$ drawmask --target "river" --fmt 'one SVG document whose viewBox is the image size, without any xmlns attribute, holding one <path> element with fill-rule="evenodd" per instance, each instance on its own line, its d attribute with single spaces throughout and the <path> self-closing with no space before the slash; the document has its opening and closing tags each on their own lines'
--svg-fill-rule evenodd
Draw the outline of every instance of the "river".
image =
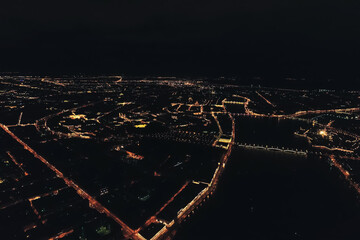
<svg viewBox="0 0 360 240">
<path fill-rule="evenodd" d="M 330 168 L 329 164 L 323 160 L 276 152 L 270 152 L 235 148 L 217 189 L 216 194 L 191 216 L 181 227 L 174 240 L 242 239 L 249 240 L 280 240 L 299 239 L 309 240 L 332 239 L 341 240 L 360 239 L 360 229 L 358 225 L 360 221 L 360 202 L 355 193 L 340 176 L 335 168 Z"/>
</svg>

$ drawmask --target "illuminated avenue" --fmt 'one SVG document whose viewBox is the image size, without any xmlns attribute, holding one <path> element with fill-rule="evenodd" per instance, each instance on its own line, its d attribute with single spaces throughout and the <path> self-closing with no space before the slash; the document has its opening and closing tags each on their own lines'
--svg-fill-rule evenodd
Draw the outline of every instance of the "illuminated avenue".
<svg viewBox="0 0 360 240">
<path fill-rule="evenodd" d="M 360 195 L 360 169 L 357 162 L 360 158 L 360 136 L 359 121 L 360 104 L 359 91 L 338 91 L 322 89 L 294 91 L 290 89 L 266 88 L 219 83 L 216 79 L 132 78 L 118 76 L 74 77 L 57 78 L 24 76 L 2 76 L 0 80 L 1 90 L 0 121 L 1 165 L 4 169 L 0 176 L 0 220 L 3 225 L 8 218 L 11 224 L 4 234 L 10 239 L 175 239 L 185 220 L 191 222 L 191 216 L 215 196 L 230 163 L 241 159 L 232 159 L 234 151 L 259 151 L 268 154 L 283 154 L 322 161 L 337 169 L 339 177 Z"/>
</svg>

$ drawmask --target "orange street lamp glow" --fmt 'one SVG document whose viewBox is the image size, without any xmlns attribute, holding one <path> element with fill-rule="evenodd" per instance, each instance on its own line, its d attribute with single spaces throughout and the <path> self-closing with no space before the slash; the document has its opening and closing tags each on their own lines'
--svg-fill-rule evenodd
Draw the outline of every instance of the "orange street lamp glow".
<svg viewBox="0 0 360 240">
<path fill-rule="evenodd" d="M 319 133 L 321 136 L 327 136 L 327 134 L 326 130 L 320 130 Z"/>
</svg>

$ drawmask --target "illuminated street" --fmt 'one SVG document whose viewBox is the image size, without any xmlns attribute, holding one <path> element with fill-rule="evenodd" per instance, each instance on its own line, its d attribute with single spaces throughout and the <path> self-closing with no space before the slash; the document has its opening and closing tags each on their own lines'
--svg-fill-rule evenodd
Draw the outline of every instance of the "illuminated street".
<svg viewBox="0 0 360 240">
<path fill-rule="evenodd" d="M 217 85 L 204 80 L 180 79 L 132 79 L 116 76 L 96 77 L 75 80 L 67 78 L 3 77 L 1 84 L 17 91 L 0 91 L 3 100 L 0 139 L 3 145 L 1 154 L 4 170 L 0 176 L 2 195 L 0 206 L 2 217 L 17 219 L 16 208 L 26 209 L 28 217 L 8 228 L 6 236 L 15 239 L 44 237 L 48 239 L 96 238 L 100 236 L 106 239 L 175 239 L 183 224 L 191 222 L 194 215 L 217 197 L 218 188 L 232 161 L 241 161 L 241 159 L 232 159 L 233 152 L 263 152 L 269 155 L 280 154 L 289 158 L 316 159 L 339 171 L 338 176 L 359 194 L 359 170 L 360 133 L 358 128 L 360 99 L 357 92 L 332 93 L 334 104 L 330 106 L 329 93 L 306 90 L 296 93 L 287 90 L 255 88 L 223 84 Z M 304 96 L 313 98 L 317 105 L 303 105 Z M 57 216 L 62 213 L 66 214 L 68 221 L 62 220 Z M 343 103 L 339 103 L 339 97 L 335 94 L 341 94 Z M 40 93 L 44 95 L 41 100 L 36 97 Z"/>
</svg>

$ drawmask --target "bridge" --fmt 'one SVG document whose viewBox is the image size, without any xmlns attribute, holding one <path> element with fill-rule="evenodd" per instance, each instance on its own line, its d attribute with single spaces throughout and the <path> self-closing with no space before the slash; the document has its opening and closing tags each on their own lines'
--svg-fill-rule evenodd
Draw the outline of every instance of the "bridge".
<svg viewBox="0 0 360 240">
<path fill-rule="evenodd" d="M 304 150 L 286 148 L 282 147 L 277 147 L 265 145 L 261 145 L 242 143 L 235 143 L 236 146 L 245 148 L 250 149 L 256 149 L 270 151 L 276 151 L 280 152 L 293 154 L 306 155 L 308 154 L 308 150 L 302 151 Z"/>
</svg>

